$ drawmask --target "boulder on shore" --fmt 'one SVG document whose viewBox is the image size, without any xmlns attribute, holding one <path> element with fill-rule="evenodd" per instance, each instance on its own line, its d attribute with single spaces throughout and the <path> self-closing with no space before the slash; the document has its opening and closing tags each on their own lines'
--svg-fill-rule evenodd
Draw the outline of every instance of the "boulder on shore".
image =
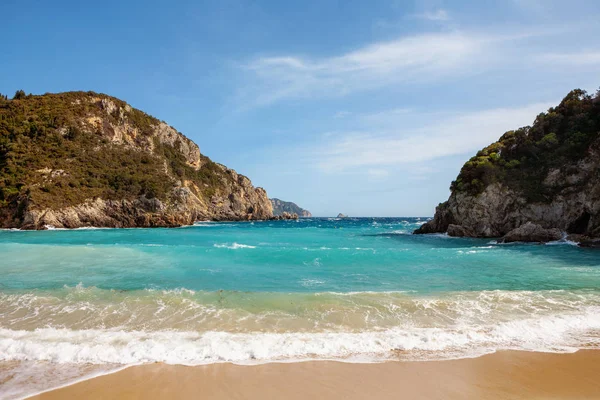
<svg viewBox="0 0 600 400">
<path fill-rule="evenodd" d="M 556 228 L 547 229 L 537 224 L 528 221 L 526 224 L 522 225 L 518 228 L 512 230 L 505 235 L 500 241 L 501 243 L 522 242 L 537 242 L 542 243 L 559 240 L 563 237 L 562 232 Z"/>
</svg>

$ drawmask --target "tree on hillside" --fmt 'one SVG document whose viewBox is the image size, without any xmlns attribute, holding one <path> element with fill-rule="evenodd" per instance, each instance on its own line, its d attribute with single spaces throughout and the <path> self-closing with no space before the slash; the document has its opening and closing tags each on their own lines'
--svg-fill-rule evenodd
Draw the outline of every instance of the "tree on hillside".
<svg viewBox="0 0 600 400">
<path fill-rule="evenodd" d="M 15 93 L 14 97 L 13 95 L 13 100 L 17 100 L 22 99 L 26 97 L 26 93 L 22 90 L 17 90 Z"/>
</svg>

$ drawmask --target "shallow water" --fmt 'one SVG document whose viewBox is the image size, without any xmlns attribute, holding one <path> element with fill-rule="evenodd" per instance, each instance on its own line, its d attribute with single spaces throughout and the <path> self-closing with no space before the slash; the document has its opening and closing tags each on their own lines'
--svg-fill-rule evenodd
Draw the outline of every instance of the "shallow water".
<svg viewBox="0 0 600 400">
<path fill-rule="evenodd" d="M 54 230 L 39 232 L 0 231 L 0 359 L 11 377 L 2 385 L 12 398 L 44 387 L 45 381 L 23 385 L 24 363 L 37 369 L 58 367 L 67 372 L 57 382 L 72 380 L 79 365 L 85 373 L 132 364 L 157 361 L 190 365 L 229 361 L 243 363 L 313 359 L 337 359 L 349 361 L 373 361 L 400 358 L 410 360 L 470 357 L 503 349 L 570 352 L 581 348 L 600 347 L 600 252 L 579 248 L 563 241 L 547 245 L 499 245 L 491 240 L 450 238 L 444 235 L 410 235 L 426 219 L 406 218 L 380 219 L 310 219 L 295 221 L 240 223 L 199 223 L 195 226 L 175 229 L 124 229 Z"/>
</svg>

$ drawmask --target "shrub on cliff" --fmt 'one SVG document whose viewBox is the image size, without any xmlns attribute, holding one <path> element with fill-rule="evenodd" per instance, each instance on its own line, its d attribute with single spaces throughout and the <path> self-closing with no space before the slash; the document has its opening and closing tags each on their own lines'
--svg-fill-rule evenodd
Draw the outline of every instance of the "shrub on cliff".
<svg viewBox="0 0 600 400">
<path fill-rule="evenodd" d="M 457 178 L 451 185 L 451 190 L 476 195 L 480 193 L 490 184 L 498 182 L 520 192 L 530 201 L 550 201 L 559 187 L 551 187 L 541 184 L 550 169 L 572 164 L 582 158 L 592 145 L 600 136 L 600 91 L 591 96 L 579 88 L 570 92 L 558 106 L 538 115 L 533 125 L 507 132 L 495 143 L 481 150 L 463 166 Z"/>
<path fill-rule="evenodd" d="M 98 198 L 118 200 L 131 200 L 143 195 L 165 200 L 177 181 L 186 179 L 194 182 L 204 196 L 208 197 L 221 189 L 230 179 L 218 166 L 206 157 L 201 157 L 202 167 L 197 170 L 187 165 L 184 156 L 171 145 L 156 142 L 154 148 L 145 148 L 143 143 L 148 143 L 154 128 L 161 121 L 129 106 L 121 100 L 92 92 L 72 92 L 34 96 L 18 91 L 12 100 L 0 101 L 0 207 L 26 200 L 43 207 L 58 208 L 79 204 L 87 199 Z M 131 144 L 114 143 L 109 139 L 114 135 L 113 126 L 121 126 L 125 122 L 139 133 L 130 135 Z M 102 101 L 110 102 L 116 107 L 109 114 Z"/>
</svg>

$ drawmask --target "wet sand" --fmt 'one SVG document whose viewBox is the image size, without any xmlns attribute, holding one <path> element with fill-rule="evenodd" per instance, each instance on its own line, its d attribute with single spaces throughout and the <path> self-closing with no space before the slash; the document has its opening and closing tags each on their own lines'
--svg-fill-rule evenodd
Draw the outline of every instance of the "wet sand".
<svg viewBox="0 0 600 400">
<path fill-rule="evenodd" d="M 600 350 L 584 350 L 571 354 L 555 354 L 506 351 L 473 359 L 421 362 L 390 362 L 375 364 L 356 364 L 325 361 L 293 363 L 275 363 L 252 366 L 221 364 L 191 367 L 156 364 L 131 367 L 116 373 L 95 378 L 33 397 L 40 400 L 69 399 L 153 399 L 157 398 L 204 399 L 378 399 L 600 399 Z"/>
</svg>

